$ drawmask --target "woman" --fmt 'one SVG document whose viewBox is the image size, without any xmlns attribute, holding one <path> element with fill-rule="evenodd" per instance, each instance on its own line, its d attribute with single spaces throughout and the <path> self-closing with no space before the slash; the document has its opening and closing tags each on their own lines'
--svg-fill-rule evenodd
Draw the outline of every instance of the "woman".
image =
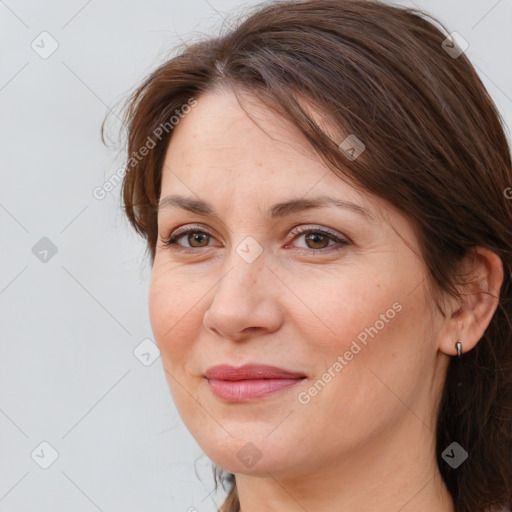
<svg viewBox="0 0 512 512">
<path fill-rule="evenodd" d="M 394 511 L 478 512 L 512 508 L 512 330 L 511 320 L 512 204 L 506 192 L 512 185 L 511 159 L 502 119 L 458 41 L 435 19 L 422 12 L 373 1 L 347 0 L 304 0 L 258 7 L 244 22 L 220 35 L 192 44 L 153 72 L 130 98 L 125 118 L 128 128 L 128 159 L 122 192 L 126 213 L 133 227 L 146 238 L 152 264 L 149 307 L 151 323 L 173 399 L 186 426 L 215 466 L 215 477 L 230 487 L 221 511 Z"/>
</svg>

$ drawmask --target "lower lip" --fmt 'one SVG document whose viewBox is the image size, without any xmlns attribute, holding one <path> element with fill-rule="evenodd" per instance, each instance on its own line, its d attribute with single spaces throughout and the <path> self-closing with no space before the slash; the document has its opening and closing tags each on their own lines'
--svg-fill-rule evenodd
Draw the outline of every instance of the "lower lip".
<svg viewBox="0 0 512 512">
<path fill-rule="evenodd" d="M 219 380 L 213 379 L 208 379 L 209 386 L 214 395 L 228 402 L 243 402 L 256 400 L 289 388 L 304 380 L 302 379 L 257 379 L 234 381 Z"/>
</svg>

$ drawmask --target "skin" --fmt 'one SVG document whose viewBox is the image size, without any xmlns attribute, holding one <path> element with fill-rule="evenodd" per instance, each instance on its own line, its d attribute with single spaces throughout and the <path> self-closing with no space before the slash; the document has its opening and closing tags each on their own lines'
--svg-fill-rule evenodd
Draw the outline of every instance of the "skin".
<svg viewBox="0 0 512 512">
<path fill-rule="evenodd" d="M 225 89 L 206 93 L 174 129 L 164 164 L 161 197 L 177 194 L 210 202 L 220 218 L 169 207 L 158 212 L 159 239 L 164 240 L 179 227 L 200 224 L 196 231 L 212 235 L 198 241 L 186 234 L 170 247 L 159 240 L 152 270 L 149 301 L 150 319 L 172 396 L 183 422 L 209 458 L 224 469 L 236 474 L 242 512 L 278 511 L 367 512 L 381 511 L 454 512 L 453 502 L 441 479 L 435 456 L 435 414 L 450 358 L 456 354 L 455 342 L 462 337 L 465 352 L 479 341 L 497 306 L 497 299 L 480 291 L 498 291 L 504 276 L 499 257 L 478 247 L 471 262 L 478 282 L 462 302 L 446 298 L 447 318 L 441 316 L 426 288 L 426 266 L 404 241 L 418 251 L 417 237 L 407 217 L 379 197 L 355 189 L 328 170 L 297 130 L 247 94 L 243 105 L 260 126 L 250 119 L 231 91 Z M 269 364 L 304 373 L 308 378 L 286 390 L 249 403 L 226 403 L 212 394 L 203 372 L 221 362 L 237 366 L 247 363 Z M 280 219 L 269 219 L 264 214 L 275 202 L 325 195 L 356 203 L 370 212 L 374 219 L 333 206 L 299 212 Z M 344 356 L 358 336 L 396 304 L 402 307 L 360 349 L 349 361 Z M 308 240 L 305 234 L 289 235 L 295 226 L 332 229 L 351 243 L 342 246 L 330 238 Z M 235 250 L 250 235 L 263 252 L 249 264 Z M 329 368 L 335 376 L 306 404 L 299 401 Z M 236 454 L 251 451 L 262 458 L 250 467 Z M 340 354 L 346 363 L 338 373 L 331 369 Z"/>
</svg>

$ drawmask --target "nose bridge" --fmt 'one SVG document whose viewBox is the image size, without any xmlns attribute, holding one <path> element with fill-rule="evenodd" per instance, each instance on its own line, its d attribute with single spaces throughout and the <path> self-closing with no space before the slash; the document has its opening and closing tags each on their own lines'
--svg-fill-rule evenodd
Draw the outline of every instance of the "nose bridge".
<svg viewBox="0 0 512 512">
<path fill-rule="evenodd" d="M 245 247 L 243 242 L 238 247 L 233 246 L 231 253 L 226 261 L 227 269 L 214 289 L 214 293 L 210 306 L 203 317 L 205 326 L 219 335 L 233 339 L 241 337 L 243 333 L 258 328 L 268 331 L 273 331 L 281 324 L 280 306 L 272 300 L 268 290 L 269 278 L 265 255 L 262 251 L 255 259 L 254 245 Z M 238 254 L 241 245 L 242 255 Z M 245 242 L 251 244 L 250 240 Z"/>
<path fill-rule="evenodd" d="M 227 263 L 228 269 L 219 283 L 219 288 L 226 289 L 230 292 L 245 297 L 252 296 L 256 291 L 256 287 L 263 285 L 262 281 L 265 280 L 265 266 L 266 258 L 262 246 L 255 241 L 252 237 L 245 237 L 242 241 L 232 247 L 231 253 L 228 258 Z M 216 290 L 220 293 L 220 289 Z"/>
</svg>

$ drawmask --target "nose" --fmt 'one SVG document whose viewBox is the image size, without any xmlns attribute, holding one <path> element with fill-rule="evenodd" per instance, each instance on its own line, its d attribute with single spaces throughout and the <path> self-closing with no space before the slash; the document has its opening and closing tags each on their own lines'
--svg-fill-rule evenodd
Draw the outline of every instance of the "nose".
<svg viewBox="0 0 512 512">
<path fill-rule="evenodd" d="M 282 311 L 278 298 L 280 290 L 278 280 L 269 268 L 262 263 L 248 263 L 244 261 L 238 261 L 230 269 L 221 279 L 214 291 L 214 296 L 209 309 L 205 312 L 203 323 L 207 329 L 213 331 L 219 336 L 235 340 L 240 340 L 252 336 L 259 336 L 278 330 L 282 322 Z"/>
</svg>

